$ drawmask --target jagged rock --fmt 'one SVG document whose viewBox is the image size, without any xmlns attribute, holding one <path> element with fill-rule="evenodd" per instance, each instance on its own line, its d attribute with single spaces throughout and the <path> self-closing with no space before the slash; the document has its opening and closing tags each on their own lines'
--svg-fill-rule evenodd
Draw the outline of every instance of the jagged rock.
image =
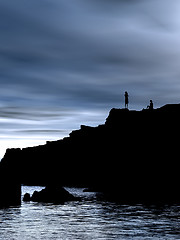
<svg viewBox="0 0 180 240">
<path fill-rule="evenodd" d="M 6 166 L 7 172 L 10 167 L 20 179 L 22 184 L 35 185 L 47 185 L 55 182 L 63 186 L 73 186 L 90 187 L 95 188 L 117 198 L 130 199 L 136 201 L 142 201 L 149 199 L 156 202 L 156 197 L 158 193 L 158 201 L 171 200 L 180 202 L 180 199 L 176 193 L 179 186 L 179 162 L 178 158 L 179 154 L 179 143 L 178 138 L 180 134 L 180 104 L 169 104 L 157 109 L 150 110 L 134 111 L 126 109 L 112 109 L 107 118 L 105 124 L 94 127 L 81 126 L 81 129 L 72 132 L 69 137 L 57 141 L 49 142 L 45 145 L 17 150 L 8 150 L 5 155 L 2 161 L 2 165 Z"/>
<path fill-rule="evenodd" d="M 31 198 L 32 201 L 37 202 L 55 203 L 57 204 L 59 203 L 63 203 L 67 201 L 75 201 L 80 199 L 75 197 L 63 188 L 62 187 L 50 186 L 49 186 L 45 188 L 38 192 L 39 191 L 34 191 L 34 192 Z"/>
<path fill-rule="evenodd" d="M 5 207 L 7 207 L 19 205 L 21 204 L 21 186 L 17 173 L 11 166 L 7 164 L 6 166 L 4 165 L 0 162 L 0 208 Z"/>
<path fill-rule="evenodd" d="M 21 204 L 21 185 L 17 183 L 18 184 L 11 183 L 11 184 L 3 182 L 3 183 L 0 184 L 0 208 L 3 207 L 7 207 L 19 205 Z"/>
<path fill-rule="evenodd" d="M 23 198 L 24 199 L 22 200 L 27 202 L 31 200 L 30 194 L 28 193 L 26 193 Z"/>
</svg>

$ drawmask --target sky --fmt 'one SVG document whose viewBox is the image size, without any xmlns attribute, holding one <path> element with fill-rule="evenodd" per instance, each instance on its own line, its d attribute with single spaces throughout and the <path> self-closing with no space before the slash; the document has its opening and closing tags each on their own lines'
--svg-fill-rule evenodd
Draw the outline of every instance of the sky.
<svg viewBox="0 0 180 240">
<path fill-rule="evenodd" d="M 156 108 L 168 103 L 180 103 L 180 0 L 174 0 L 59 0 L 0 0 L 0 158 L 2 158 L 7 148 L 34 146 L 50 141 L 60 139 L 66 136 L 74 129 L 79 129 L 81 124 L 92 126 L 103 124 L 111 108 L 124 108 L 124 92 L 129 91 L 129 109 L 140 110 L 147 107 L 151 98 Z"/>
</svg>

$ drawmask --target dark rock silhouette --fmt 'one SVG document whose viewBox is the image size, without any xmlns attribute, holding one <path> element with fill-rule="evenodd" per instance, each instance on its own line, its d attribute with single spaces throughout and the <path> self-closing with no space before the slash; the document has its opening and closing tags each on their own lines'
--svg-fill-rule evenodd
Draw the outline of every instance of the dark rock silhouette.
<svg viewBox="0 0 180 240">
<path fill-rule="evenodd" d="M 18 149 L 12 149 L 6 151 L 6 156 L 8 157 L 8 161 L 4 161 L 1 163 L 0 161 L 0 208 L 5 207 L 13 206 L 22 204 L 21 203 L 21 186 L 20 179 L 16 170 L 18 164 L 15 159 L 13 157 L 18 151 Z"/>
<path fill-rule="evenodd" d="M 63 203 L 67 201 L 73 201 L 80 200 L 80 199 L 75 197 L 63 188 L 62 187 L 58 187 L 53 185 L 49 186 L 45 187 L 47 188 L 40 190 L 42 191 L 35 191 L 30 199 L 31 201 L 38 202 L 54 203 L 56 204 Z"/>
<path fill-rule="evenodd" d="M 7 181 L 1 178 L 0 176 L 0 182 L 1 180 L 0 187 L 0 208 L 5 207 L 20 205 L 21 203 L 21 185 L 18 183 L 12 181 L 12 182 L 8 180 Z"/>
<path fill-rule="evenodd" d="M 108 199 L 116 200 L 124 202 L 170 203 L 176 202 L 180 202 L 180 198 L 178 193 L 179 183 L 179 176 L 178 169 L 179 155 L 180 117 L 180 104 L 169 104 L 157 109 L 144 109 L 141 111 L 134 111 L 126 109 L 111 109 L 105 123 L 96 127 L 91 127 L 82 125 L 80 129 L 71 132 L 69 137 L 57 141 L 49 142 L 45 145 L 23 149 L 9 150 L 8 149 L 0 165 L 7 166 L 7 169 L 11 167 L 19 178 L 22 184 L 35 185 L 51 185 L 55 183 L 65 186 L 80 186 L 98 190 L 103 192 Z"/>
<path fill-rule="evenodd" d="M 28 202 L 31 200 L 31 197 L 29 193 L 26 193 L 23 198 L 23 201 Z"/>
</svg>

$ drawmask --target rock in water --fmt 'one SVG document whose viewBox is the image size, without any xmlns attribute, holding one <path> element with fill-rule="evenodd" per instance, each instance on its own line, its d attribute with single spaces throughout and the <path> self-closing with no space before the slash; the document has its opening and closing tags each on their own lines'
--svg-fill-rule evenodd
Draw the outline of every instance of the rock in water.
<svg viewBox="0 0 180 240">
<path fill-rule="evenodd" d="M 28 193 L 26 193 L 23 198 L 23 201 L 27 202 L 31 200 L 30 194 Z"/>
<path fill-rule="evenodd" d="M 8 207 L 12 206 L 16 206 L 21 204 L 21 184 L 19 178 L 18 172 L 14 170 L 14 169 L 12 166 L 2 162 L 0 162 L 0 208 Z"/>
<path fill-rule="evenodd" d="M 34 191 L 34 192 L 31 198 L 32 201 L 37 202 L 55 203 L 63 203 L 67 201 L 72 201 L 79 200 L 79 199 L 75 197 L 67 191 L 62 187 L 58 187 L 54 186 L 50 185 L 52 186 L 48 186 L 44 189 L 38 192 L 39 191 Z"/>
</svg>

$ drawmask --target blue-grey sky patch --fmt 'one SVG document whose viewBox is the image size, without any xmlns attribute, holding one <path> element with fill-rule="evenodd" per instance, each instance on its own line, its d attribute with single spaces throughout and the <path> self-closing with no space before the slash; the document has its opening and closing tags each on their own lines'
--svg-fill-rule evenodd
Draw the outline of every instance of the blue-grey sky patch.
<svg viewBox="0 0 180 240">
<path fill-rule="evenodd" d="M 130 97 L 130 108 L 139 110 L 148 105 L 149 99 L 153 99 L 155 108 L 167 103 L 180 103 L 180 97 L 180 50 L 179 46 L 180 38 L 180 0 L 135 0 L 131 1 L 119 0 L 33 0 L 29 1 L 23 0 L 0 0 L 0 130 L 1 158 L 6 147 L 42 144 L 47 140 L 57 139 L 67 135 L 72 129 L 76 129 L 82 124 L 96 125 L 104 122 L 110 108 L 115 107 L 124 107 L 124 92 L 128 90 Z"/>
</svg>

